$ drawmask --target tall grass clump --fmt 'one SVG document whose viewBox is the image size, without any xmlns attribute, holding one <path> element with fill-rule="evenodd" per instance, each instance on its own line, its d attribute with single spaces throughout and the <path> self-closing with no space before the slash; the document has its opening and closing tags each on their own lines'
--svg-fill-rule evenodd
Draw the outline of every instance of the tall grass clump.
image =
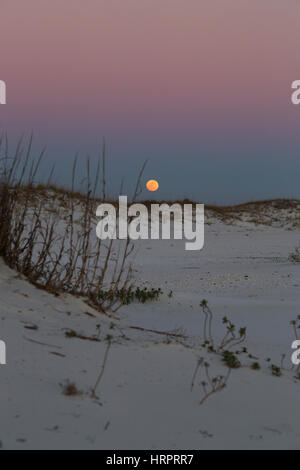
<svg viewBox="0 0 300 470">
<path fill-rule="evenodd" d="M 106 290 L 118 292 L 129 287 L 131 270 L 129 257 L 133 249 L 132 240 L 101 240 L 96 237 L 96 222 L 95 215 L 98 204 L 106 199 L 105 168 L 105 146 L 103 146 L 102 157 L 98 162 L 96 170 L 92 178 L 89 160 L 87 160 L 86 169 L 85 188 L 83 192 L 75 192 L 77 158 L 75 158 L 72 173 L 72 186 L 70 190 L 57 189 L 51 182 L 53 170 L 46 184 L 38 184 L 36 177 L 44 152 L 43 150 L 36 159 L 31 158 L 33 140 L 32 135 L 26 143 L 21 138 L 12 154 L 9 150 L 7 137 L 3 135 L 0 139 L 0 255 L 9 266 L 28 278 L 33 284 L 54 293 L 59 292 L 67 292 L 83 296 L 93 305 L 104 311 L 116 311 L 122 303 L 120 296 L 100 297 L 99 292 Z M 138 179 L 133 199 L 138 195 L 143 168 Z M 96 197 L 101 193 L 101 200 Z"/>
</svg>

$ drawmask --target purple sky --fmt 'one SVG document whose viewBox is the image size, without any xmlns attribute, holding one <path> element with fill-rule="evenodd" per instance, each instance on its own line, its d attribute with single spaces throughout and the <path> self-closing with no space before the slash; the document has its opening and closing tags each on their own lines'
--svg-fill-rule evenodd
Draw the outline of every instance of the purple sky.
<svg viewBox="0 0 300 470">
<path fill-rule="evenodd" d="M 34 130 L 38 141 L 48 146 L 50 155 L 67 159 L 77 150 L 94 152 L 102 136 L 106 136 L 112 156 L 119 159 L 133 156 L 142 160 L 146 157 L 156 159 L 155 176 L 159 178 L 160 167 L 173 156 L 177 158 L 199 158 L 202 163 L 213 156 L 230 162 L 234 159 L 298 157 L 300 150 L 300 107 L 290 105 L 291 82 L 300 78 L 299 57 L 300 31 L 299 25 L 300 5 L 298 1 L 250 0 L 85 0 L 25 0 L 1 0 L 0 33 L 0 78 L 7 83 L 7 105 L 0 108 L 0 126 L 12 136 Z"/>
</svg>

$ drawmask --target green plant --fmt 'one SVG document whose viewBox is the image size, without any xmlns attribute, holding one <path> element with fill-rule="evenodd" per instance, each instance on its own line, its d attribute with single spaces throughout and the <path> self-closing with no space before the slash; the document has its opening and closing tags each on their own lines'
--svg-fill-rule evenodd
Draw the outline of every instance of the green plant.
<svg viewBox="0 0 300 470">
<path fill-rule="evenodd" d="M 261 368 L 259 363 L 258 362 L 254 362 L 253 364 L 252 362 L 251 369 L 254 370 L 260 370 L 260 368 Z"/>
<path fill-rule="evenodd" d="M 237 331 L 235 326 L 225 315 L 222 320 L 223 324 L 226 325 L 226 332 L 223 338 L 220 342 L 218 346 L 215 345 L 215 341 L 213 335 L 212 323 L 213 319 L 213 314 L 208 304 L 207 300 L 203 299 L 200 304 L 204 315 L 204 323 L 203 327 L 204 341 L 203 346 L 208 348 L 211 352 L 220 352 L 226 348 L 230 348 L 235 347 L 245 341 L 246 337 L 246 327 L 242 327 Z M 244 347 L 244 353 L 246 350 Z"/>
<path fill-rule="evenodd" d="M 230 351 L 226 350 L 222 352 L 222 360 L 228 367 L 232 369 L 236 369 L 240 367 L 241 365 L 240 361 L 238 359 L 234 353 Z"/>
<path fill-rule="evenodd" d="M 161 288 L 152 288 L 150 289 L 146 287 L 143 288 L 137 287 L 134 290 L 133 286 L 128 288 L 116 289 L 112 288 L 107 290 L 102 289 L 97 296 L 103 301 L 107 301 L 118 300 L 123 304 L 128 305 L 135 301 L 137 301 L 141 303 L 145 303 L 147 301 L 151 301 L 158 300 L 163 293 Z"/>
<path fill-rule="evenodd" d="M 77 333 L 73 330 L 70 330 L 65 332 L 65 337 L 68 338 L 73 338 L 77 337 Z"/>
<path fill-rule="evenodd" d="M 280 377 L 282 375 L 280 367 L 276 366 L 277 365 L 272 364 L 270 368 L 271 368 L 271 371 L 273 376 Z"/>
<path fill-rule="evenodd" d="M 243 327 L 238 330 L 238 335 L 236 332 L 236 327 L 232 322 L 227 319 L 227 317 L 223 317 L 223 322 L 226 326 L 227 331 L 222 341 L 221 342 L 220 349 L 224 349 L 226 347 L 231 346 L 229 347 L 236 346 L 244 341 L 246 337 L 246 327 Z"/>
</svg>

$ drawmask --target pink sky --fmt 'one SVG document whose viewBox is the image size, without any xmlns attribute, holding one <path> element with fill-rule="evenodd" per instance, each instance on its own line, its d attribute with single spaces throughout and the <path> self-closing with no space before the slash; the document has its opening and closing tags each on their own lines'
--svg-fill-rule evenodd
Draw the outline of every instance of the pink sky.
<svg viewBox="0 0 300 470">
<path fill-rule="evenodd" d="M 79 131 L 127 135 L 153 133 L 167 138 L 180 131 L 187 137 L 197 135 L 200 130 L 210 136 L 253 132 L 267 134 L 280 130 L 288 135 L 298 132 L 300 121 L 300 110 L 290 105 L 290 83 L 300 78 L 299 57 L 300 31 L 299 25 L 300 5 L 297 0 L 164 0 L 1 0 L 0 33 L 0 79 L 7 81 L 8 105 L 0 110 L 0 124 L 21 131 L 31 128 L 42 134 L 63 132 L 70 135 Z"/>
</svg>

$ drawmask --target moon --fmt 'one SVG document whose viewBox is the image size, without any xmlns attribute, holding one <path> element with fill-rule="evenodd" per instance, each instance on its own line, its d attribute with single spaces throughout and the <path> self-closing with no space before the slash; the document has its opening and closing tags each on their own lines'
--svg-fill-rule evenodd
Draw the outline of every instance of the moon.
<svg viewBox="0 0 300 470">
<path fill-rule="evenodd" d="M 159 185 L 158 181 L 157 181 L 153 179 L 152 179 L 148 181 L 147 180 L 146 187 L 148 190 L 149 191 L 154 192 L 158 190 L 159 189 Z"/>
</svg>

